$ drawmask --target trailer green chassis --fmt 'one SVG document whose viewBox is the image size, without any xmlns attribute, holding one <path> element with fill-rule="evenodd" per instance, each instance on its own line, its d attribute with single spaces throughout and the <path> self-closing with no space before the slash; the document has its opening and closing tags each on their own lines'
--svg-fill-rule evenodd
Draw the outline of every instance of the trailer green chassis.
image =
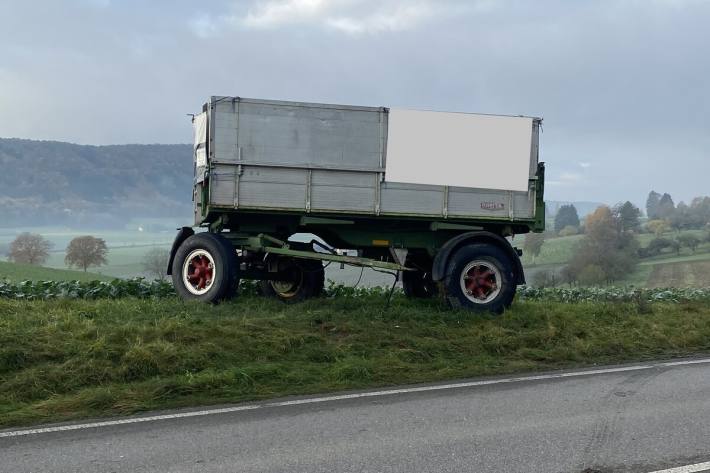
<svg viewBox="0 0 710 473">
<path fill-rule="evenodd" d="M 228 233 L 225 235 L 231 242 L 249 251 L 253 251 L 267 255 L 272 254 L 297 258 L 316 260 L 340 263 L 354 266 L 376 268 L 394 271 L 411 271 L 415 270 L 395 262 L 381 261 L 376 259 L 310 251 L 297 250 L 291 248 L 289 243 L 265 234 L 260 234 L 254 237 L 245 237 L 239 236 L 235 238 Z"/>
</svg>

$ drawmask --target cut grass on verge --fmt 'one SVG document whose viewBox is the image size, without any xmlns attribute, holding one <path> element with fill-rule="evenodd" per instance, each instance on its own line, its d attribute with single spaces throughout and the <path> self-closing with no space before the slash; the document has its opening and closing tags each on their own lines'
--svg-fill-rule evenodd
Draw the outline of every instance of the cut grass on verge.
<svg viewBox="0 0 710 473">
<path fill-rule="evenodd" d="M 123 415 L 146 410 L 234 402 L 282 396 L 536 370 L 694 354 L 710 350 L 710 304 L 701 302 L 672 304 L 518 302 L 500 318 L 444 309 L 436 302 L 411 301 L 397 295 L 388 310 L 381 296 L 321 299 L 291 306 L 252 296 L 216 306 L 182 302 L 174 298 L 152 299 L 18 301 L 0 298 L 0 427 L 100 416 Z"/>
</svg>

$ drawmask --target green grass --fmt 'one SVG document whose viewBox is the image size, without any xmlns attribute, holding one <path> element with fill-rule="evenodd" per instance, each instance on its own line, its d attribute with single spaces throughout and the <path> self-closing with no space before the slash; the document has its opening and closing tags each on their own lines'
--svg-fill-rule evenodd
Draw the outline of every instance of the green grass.
<svg viewBox="0 0 710 473">
<path fill-rule="evenodd" d="M 113 278 L 102 275 L 89 272 L 56 269 L 38 266 L 0 261 L 0 280 L 8 280 L 15 282 L 30 280 L 55 281 L 68 281 L 72 280 L 87 281 L 111 281 Z"/>
<path fill-rule="evenodd" d="M 157 247 L 169 249 L 171 245 L 159 245 L 151 246 L 135 245 L 137 246 L 117 247 L 113 247 L 109 248 L 107 258 L 109 264 L 96 268 L 91 268 L 94 272 L 112 277 L 121 278 L 130 278 L 144 275 L 143 263 L 145 254 L 152 248 Z M 54 267 L 58 268 L 65 267 L 64 258 L 66 253 L 62 252 L 52 252 L 46 264 L 50 267 Z"/>
<path fill-rule="evenodd" d="M 566 264 L 572 257 L 574 253 L 576 243 L 583 238 L 583 235 L 575 235 L 566 237 L 558 237 L 547 239 L 542 246 L 540 255 L 535 258 L 535 266 L 553 265 Z M 685 234 L 693 235 L 703 240 L 707 232 L 703 230 L 685 230 L 680 232 L 669 232 L 663 235 L 664 238 L 674 239 L 678 236 Z M 645 247 L 656 237 L 652 234 L 644 233 L 637 236 L 640 247 Z M 710 259 L 710 243 L 703 243 L 696 251 L 697 255 L 705 254 Z M 533 266 L 531 256 L 524 254 L 522 261 L 527 266 Z M 662 255 L 657 259 L 662 259 L 666 257 L 673 257 L 675 253 Z M 683 248 L 683 254 L 690 254 L 690 249 Z M 522 241 L 518 242 L 516 239 L 515 244 L 522 248 Z"/>
<path fill-rule="evenodd" d="M 30 227 L 26 228 L 0 229 L 0 245 L 8 245 L 16 238 L 19 233 L 26 231 L 39 234 L 49 240 L 54 245 L 46 266 L 59 269 L 67 269 L 64 260 L 66 247 L 72 238 L 82 235 L 92 235 L 104 239 L 108 247 L 108 264 L 98 268 L 91 268 L 96 273 L 104 275 L 109 279 L 113 277 L 124 278 L 140 276 L 144 275 L 143 262 L 142 258 L 152 247 L 169 248 L 175 236 L 176 231 L 154 232 L 142 232 L 135 229 L 113 230 L 74 229 L 58 227 Z M 140 224 L 135 222 L 136 227 Z"/>
<path fill-rule="evenodd" d="M 572 235 L 574 236 L 551 238 L 553 239 L 546 239 L 541 249 L 540 255 L 535 258 L 535 265 L 566 264 L 572 257 L 576 245 L 583 237 L 583 235 Z M 525 265 L 532 265 L 532 259 L 531 255 L 524 253 L 522 260 Z M 520 247 L 523 245 L 522 239 L 519 243 L 516 239 L 514 243 Z"/>
<path fill-rule="evenodd" d="M 266 299 L 248 296 L 217 306 L 185 303 L 173 298 L 158 300 L 150 299 L 21 301 L 0 299 L 0 426 L 8 426 L 100 416 L 129 414 L 145 410 L 252 400 L 272 397 L 555 368 L 694 354 L 710 350 L 710 305 L 702 302 L 677 304 L 588 303 L 518 302 L 501 317 L 447 310 L 436 302 L 411 301 L 397 295 L 388 310 L 381 295 L 312 300 L 298 305 L 287 305 Z"/>
</svg>

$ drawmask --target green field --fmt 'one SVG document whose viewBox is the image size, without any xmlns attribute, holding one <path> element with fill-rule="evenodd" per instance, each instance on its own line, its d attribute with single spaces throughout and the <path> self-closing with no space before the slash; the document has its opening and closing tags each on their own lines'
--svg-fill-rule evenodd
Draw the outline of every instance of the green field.
<svg viewBox="0 0 710 473">
<path fill-rule="evenodd" d="M 232 402 L 282 396 L 576 366 L 695 354 L 710 351 L 710 306 L 706 303 L 652 304 L 643 311 L 634 303 L 590 303 L 518 302 L 500 318 L 450 310 L 435 302 L 410 301 L 398 295 L 387 310 L 383 296 L 371 296 L 319 299 L 292 306 L 250 295 L 218 306 L 184 303 L 175 299 L 150 299 L 22 301 L 0 299 L 0 426 L 6 426 L 110 415 L 122 415 L 153 409 Z"/>
<path fill-rule="evenodd" d="M 109 250 L 108 255 L 108 264 L 91 270 L 110 279 L 114 277 L 125 278 L 141 276 L 146 276 L 142 264 L 142 258 L 151 249 L 156 247 L 169 249 L 176 232 L 172 231 L 153 232 L 139 231 L 140 225 L 148 225 L 137 221 L 132 229 L 118 230 L 101 230 L 75 229 L 48 227 L 9 229 L 0 229 L 0 244 L 8 245 L 20 233 L 26 231 L 39 234 L 46 238 L 54 245 L 46 266 L 52 268 L 67 269 L 64 261 L 65 249 L 71 239 L 77 236 L 90 235 L 102 238 L 106 241 Z M 26 279 L 35 279 L 29 275 Z"/>
<path fill-rule="evenodd" d="M 114 278 L 94 273 L 69 270 L 65 270 L 28 265 L 11 263 L 0 261 L 0 280 L 8 280 L 15 282 L 28 280 L 37 281 L 69 281 L 73 280 L 84 281 L 109 281 Z"/>
<path fill-rule="evenodd" d="M 545 265 L 566 264 L 571 258 L 573 254 L 575 246 L 583 237 L 583 235 L 575 235 L 571 236 L 546 239 L 541 249 L 540 255 L 535 258 L 535 266 L 540 265 Z M 524 266 L 533 266 L 532 257 L 531 255 L 524 253 L 522 259 Z M 514 244 L 522 249 L 524 237 L 519 241 L 515 240 Z"/>
<path fill-rule="evenodd" d="M 693 275 L 703 269 L 703 262 L 710 260 L 710 243 L 704 242 L 697 248 L 694 254 L 689 248 L 682 248 L 680 255 L 673 251 L 667 251 L 660 255 L 648 258 L 641 259 L 636 270 L 623 279 L 614 284 L 624 284 L 639 287 L 657 287 L 662 278 L 656 276 L 651 280 L 652 274 L 658 274 L 662 265 L 681 263 L 685 263 L 687 278 L 680 277 L 677 267 L 675 272 L 676 276 L 673 280 L 676 287 L 708 287 L 710 283 L 701 277 Z M 568 237 L 559 237 L 548 239 L 544 243 L 540 254 L 535 260 L 535 264 L 532 264 L 532 258 L 528 255 L 522 256 L 527 278 L 532 281 L 536 273 L 541 271 L 554 272 L 558 273 L 572 257 L 576 245 L 584 235 L 575 235 Z M 707 232 L 700 230 L 688 230 L 680 232 L 670 232 L 663 235 L 664 238 L 673 239 L 682 234 L 691 234 L 703 240 Z M 656 235 L 650 234 L 639 234 L 638 239 L 641 247 L 646 247 Z"/>
</svg>

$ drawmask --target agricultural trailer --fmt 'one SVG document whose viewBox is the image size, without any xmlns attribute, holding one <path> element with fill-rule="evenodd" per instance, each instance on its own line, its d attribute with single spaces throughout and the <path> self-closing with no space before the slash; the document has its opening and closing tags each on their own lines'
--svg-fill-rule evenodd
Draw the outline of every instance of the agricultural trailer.
<svg viewBox="0 0 710 473">
<path fill-rule="evenodd" d="M 324 287 L 324 264 L 334 263 L 365 267 L 400 275 L 406 296 L 426 298 L 441 295 L 454 307 L 500 312 L 511 304 L 518 285 L 526 282 L 518 250 L 509 243 L 515 235 L 544 231 L 544 164 L 537 159 L 541 118 L 410 110 L 213 96 L 194 117 L 194 227 L 180 228 L 172 247 L 168 270 L 178 294 L 186 299 L 216 302 L 234 297 L 241 279 L 259 280 L 260 293 L 291 303 L 320 295 Z M 310 242 L 293 240 L 296 234 L 316 235 Z M 343 253 L 340 249 L 356 250 L 356 255 Z"/>
</svg>

